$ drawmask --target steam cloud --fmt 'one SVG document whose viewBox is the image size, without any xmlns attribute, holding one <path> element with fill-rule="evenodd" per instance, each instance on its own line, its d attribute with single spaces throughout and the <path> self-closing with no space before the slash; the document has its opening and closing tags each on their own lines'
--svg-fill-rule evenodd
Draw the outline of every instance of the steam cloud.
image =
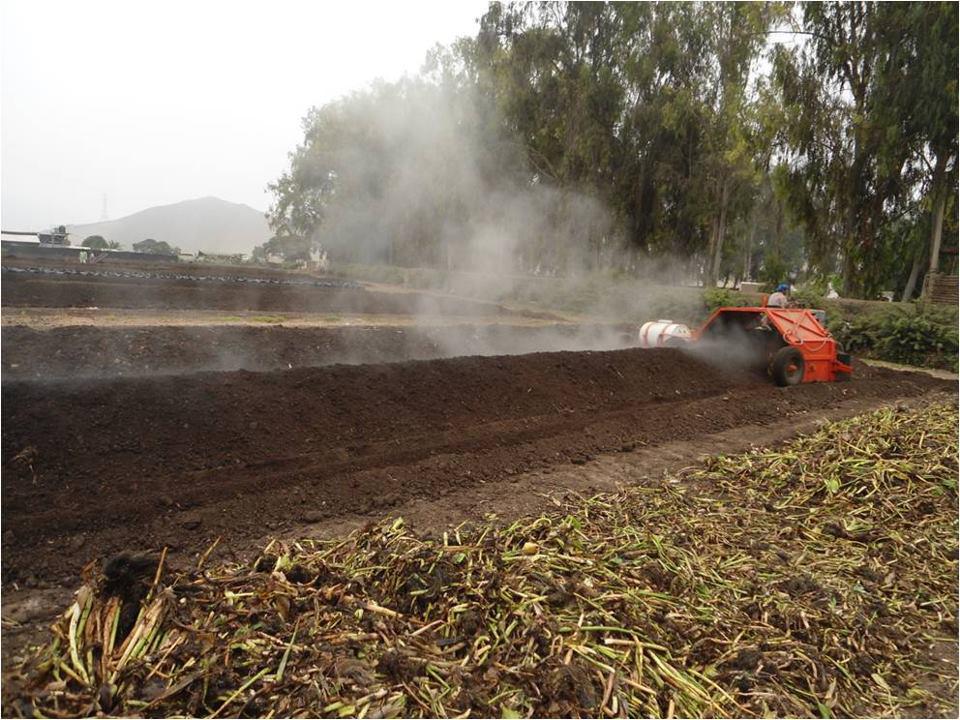
<svg viewBox="0 0 960 720">
<path fill-rule="evenodd" d="M 310 113 L 305 141 L 295 154 L 291 177 L 315 188 L 323 217 L 313 233 L 313 245 L 326 251 L 334 262 L 430 268 L 446 272 L 444 290 L 455 294 L 494 300 L 511 297 L 517 283 L 583 275 L 601 268 L 616 268 L 637 274 L 637 257 L 625 249 L 623 232 L 613 212 L 589 191 L 560 186 L 527 159 L 523 141 L 507 134 L 494 109 L 469 86 L 407 79 L 394 84 L 381 84 Z M 661 287 L 638 281 L 635 296 L 612 303 L 606 296 L 595 297 L 586 314 L 595 317 L 659 317 Z M 537 345 L 518 341 L 516 352 L 552 349 L 607 349 L 624 346 L 622 327 L 605 334 L 594 330 L 584 336 L 538 334 Z M 673 282 L 689 275 L 688 262 L 662 256 L 646 266 L 647 275 Z M 503 353 L 506 348 L 453 344 L 445 348 L 446 355 Z M 421 324 L 436 323 L 436 318 L 417 311 Z"/>
<path fill-rule="evenodd" d="M 492 111 L 470 90 L 411 80 L 376 87 L 368 94 L 357 95 L 315 113 L 303 157 L 311 178 L 329 176 L 335 189 L 324 198 L 325 216 L 313 238 L 336 259 L 394 265 L 416 265 L 486 274 L 523 273 L 546 275 L 570 272 L 597 264 L 598 255 L 613 250 L 618 232 L 611 213 L 591 194 L 560 189 L 528 167 L 520 141 L 503 135 L 502 124 L 491 119 Z"/>
</svg>

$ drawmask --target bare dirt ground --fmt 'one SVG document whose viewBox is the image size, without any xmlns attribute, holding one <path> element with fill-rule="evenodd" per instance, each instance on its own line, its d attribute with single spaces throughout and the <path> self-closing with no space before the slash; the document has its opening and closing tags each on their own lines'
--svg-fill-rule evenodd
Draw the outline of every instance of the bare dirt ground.
<svg viewBox="0 0 960 720">
<path fill-rule="evenodd" d="M 497 353 L 623 346 L 625 327 L 576 327 L 520 315 L 487 304 L 412 293 L 176 280 L 9 278 L 3 274 L 2 491 L 3 659 L 17 658 L 70 596 L 85 563 L 125 551 L 168 551 L 173 566 L 191 563 L 216 541 L 213 556 L 251 553 L 268 536 L 324 535 L 346 530 L 387 514 L 399 514 L 421 527 L 438 528 L 492 512 L 505 519 L 544 509 L 565 492 L 589 494 L 629 484 L 650 483 L 707 455 L 778 443 L 821 422 L 887 404 L 957 396 L 956 381 L 858 364 L 852 382 L 778 389 L 762 378 L 706 364 L 677 350 L 548 352 L 506 357 Z M 359 323 L 389 316 L 394 324 L 340 328 L 346 316 Z M 143 318 L 180 318 L 182 322 L 151 322 Z M 239 321 L 216 322 L 232 312 Z M 89 303 L 109 310 L 82 310 Z"/>
<path fill-rule="evenodd" d="M 675 350 L 556 353 L 301 369 L 270 373 L 231 372 L 95 380 L 7 381 L 3 382 L 3 583 L 73 582 L 88 559 L 127 550 L 157 550 L 164 546 L 187 556 L 218 536 L 243 545 L 268 531 L 290 529 L 300 522 L 386 511 L 408 499 L 456 497 L 469 488 L 560 465 L 584 465 L 599 453 L 681 441 L 695 443 L 703 436 L 737 428 L 752 438 L 758 427 L 790 415 L 817 413 L 854 402 L 859 406 L 955 389 L 952 383 L 925 376 L 861 367 L 855 382 L 776 389 L 760 378 L 726 373 Z M 538 492 L 536 481 L 517 487 L 514 496 Z"/>
<path fill-rule="evenodd" d="M 167 262 L 139 262 L 110 260 L 106 262 L 94 263 L 81 263 L 75 259 L 50 259 L 3 257 L 3 267 L 22 269 L 40 267 L 48 271 L 86 271 L 136 273 L 165 273 L 196 276 L 227 276 L 281 279 L 285 280 L 311 278 L 316 276 L 312 273 L 259 265 L 224 265 L 207 263 Z"/>
<path fill-rule="evenodd" d="M 56 274 L 4 265 L 0 294 L 4 307 L 111 308 L 130 308 L 160 310 L 194 310 L 349 313 L 436 316 L 512 315 L 516 312 L 491 303 L 418 292 L 380 292 L 335 279 L 300 276 L 287 280 L 265 277 L 260 282 L 248 275 L 227 275 L 214 270 L 204 276 L 187 275 L 171 278 L 169 273 L 151 268 L 123 271 L 106 268 L 79 269 L 75 268 L 55 269 Z"/>
<path fill-rule="evenodd" d="M 264 371 L 338 364 L 378 363 L 457 356 L 511 354 L 550 350 L 573 350 L 628 347 L 634 343 L 634 334 L 619 326 L 552 324 L 539 323 L 531 326 L 499 323 L 443 325 L 300 325 L 291 327 L 272 324 L 115 326 L 69 325 L 42 329 L 26 326 L 4 326 L 1 331 L 3 348 L 2 366 L 4 379 L 46 379 L 148 375 L 218 370 L 239 370 Z"/>
<path fill-rule="evenodd" d="M 349 313 L 262 312 L 245 310 L 227 312 L 204 310 L 158 310 L 115 308 L 57 308 L 11 307 L 4 309 L 0 324 L 4 327 L 23 327 L 38 330 L 80 326 L 109 328 L 170 326 L 175 327 L 241 326 L 326 327 L 383 326 L 406 327 L 425 324 L 422 316 L 405 314 Z M 519 327 L 534 327 L 561 323 L 578 325 L 590 323 L 539 314 L 535 315 L 494 315 L 471 316 L 465 321 L 471 324 L 501 324 Z M 434 316 L 429 319 L 429 327 L 444 327 L 463 324 L 466 319 L 456 316 Z"/>
</svg>

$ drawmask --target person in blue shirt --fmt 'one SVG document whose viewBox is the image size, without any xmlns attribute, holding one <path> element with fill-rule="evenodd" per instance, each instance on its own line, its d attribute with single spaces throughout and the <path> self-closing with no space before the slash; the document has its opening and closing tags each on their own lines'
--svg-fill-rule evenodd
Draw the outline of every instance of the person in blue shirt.
<svg viewBox="0 0 960 720">
<path fill-rule="evenodd" d="M 774 293 L 770 295 L 767 301 L 767 307 L 773 307 L 785 308 L 788 307 L 790 287 L 788 283 L 781 283 L 776 288 Z"/>
</svg>

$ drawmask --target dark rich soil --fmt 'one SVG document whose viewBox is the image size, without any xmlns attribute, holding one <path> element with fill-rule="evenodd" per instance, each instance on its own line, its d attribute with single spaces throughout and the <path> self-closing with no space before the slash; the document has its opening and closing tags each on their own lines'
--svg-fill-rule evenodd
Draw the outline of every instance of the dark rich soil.
<svg viewBox="0 0 960 720">
<path fill-rule="evenodd" d="M 621 327 L 594 325 L 584 326 L 562 325 L 523 327 L 496 324 L 441 327 L 400 327 L 380 326 L 344 327 L 218 326 L 161 326 L 121 327 L 70 326 L 41 330 L 18 326 L 2 328 L 2 370 L 4 379 L 125 376 L 210 370 L 239 370 L 264 371 L 335 364 L 380 363 L 470 355 L 500 355 L 545 351 L 622 348 L 634 344 L 635 336 Z"/>
<path fill-rule="evenodd" d="M 1 273 L 0 296 L 3 306 L 22 307 L 79 307 L 240 311 L 342 313 L 470 316 L 514 314 L 495 304 L 413 292 L 380 292 L 358 288 L 317 287 L 294 284 L 263 284 L 194 278 L 175 279 L 152 277 L 145 278 L 38 274 L 10 271 Z"/>
<path fill-rule="evenodd" d="M 2 262 L 4 267 L 27 269 L 40 266 L 45 270 L 115 272 L 175 273 L 181 275 L 208 276 L 227 276 L 257 278 L 268 278 L 282 280 L 307 280 L 323 276 L 308 271 L 283 269 L 271 266 L 255 265 L 227 265 L 212 263 L 182 262 L 135 262 L 128 260 L 117 260 L 110 258 L 102 262 L 92 263 L 81 263 L 77 260 L 42 258 L 21 258 L 5 256 Z"/>
<path fill-rule="evenodd" d="M 50 278 L 82 281 L 115 280 L 126 281 L 161 280 L 188 281 L 223 284 L 274 285 L 288 285 L 356 289 L 363 288 L 362 284 L 352 280 L 338 278 L 290 274 L 282 276 L 249 273 L 237 274 L 221 268 L 211 268 L 205 273 L 195 271 L 191 272 L 182 272 L 179 268 L 149 269 L 127 268 L 105 268 L 97 266 L 82 266 L 70 268 L 60 268 L 45 266 L 15 266 L 3 264 L 0 269 L 8 278 L 45 276 Z"/>
<path fill-rule="evenodd" d="M 170 545 L 175 563 L 220 536 L 225 549 L 306 521 L 387 509 L 410 498 L 441 498 L 492 481 L 551 465 L 587 462 L 596 453 L 683 440 L 854 401 L 916 396 L 935 390 L 955 391 L 955 384 L 919 375 L 861 368 L 852 382 L 778 389 L 757 378 L 730 375 L 675 350 L 628 350 L 609 352 L 551 353 L 505 357 L 475 357 L 376 365 L 335 366 L 266 373 L 235 372 L 76 381 L 5 381 L 2 388 L 2 567 L 4 583 L 71 582 L 87 560 L 124 550 L 155 550 Z"/>
<path fill-rule="evenodd" d="M 183 262 L 134 262 L 130 260 L 116 260 L 112 259 L 95 263 L 82 263 L 77 260 L 62 260 L 50 258 L 29 258 L 3 257 L 3 267 L 25 270 L 38 267 L 47 272 L 62 271 L 66 273 L 79 272 L 172 274 L 199 277 L 221 277 L 267 279 L 283 281 L 304 282 L 315 280 L 334 280 L 340 282 L 338 278 L 306 270 L 289 270 L 269 265 L 223 265 L 215 263 Z"/>
</svg>

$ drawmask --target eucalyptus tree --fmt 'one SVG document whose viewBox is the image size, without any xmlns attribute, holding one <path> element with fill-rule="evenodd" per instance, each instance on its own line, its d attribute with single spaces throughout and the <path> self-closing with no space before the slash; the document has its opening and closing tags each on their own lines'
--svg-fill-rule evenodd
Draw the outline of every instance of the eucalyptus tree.
<svg viewBox="0 0 960 720">
<path fill-rule="evenodd" d="M 917 150 L 917 127 L 910 117 L 925 110 L 922 98 L 913 95 L 920 87 L 907 91 L 920 67 L 918 54 L 919 24 L 906 22 L 906 15 L 922 11 L 922 4 L 904 4 L 899 12 L 886 3 L 853 2 L 804 4 L 800 24 L 809 41 L 794 51 L 779 50 L 773 70 L 785 111 L 782 140 L 790 159 L 790 170 L 783 178 L 782 187 L 795 218 L 802 222 L 809 237 L 809 263 L 824 274 L 840 267 L 845 295 L 872 296 L 890 282 L 892 265 L 903 261 L 904 235 L 893 231 L 904 219 L 916 215 L 922 159 Z M 938 40 L 936 52 L 956 52 L 955 38 Z M 918 103 L 912 110 L 907 107 L 912 100 Z"/>
<path fill-rule="evenodd" d="M 749 207 L 755 190 L 758 160 L 767 156 L 766 148 L 758 147 L 755 141 L 763 136 L 755 131 L 757 92 L 751 85 L 751 71 L 756 72 L 756 60 L 766 44 L 766 32 L 778 16 L 781 6 L 775 3 L 707 3 L 702 6 L 703 20 L 708 31 L 708 47 L 711 71 L 704 81 L 706 162 L 702 168 L 710 213 L 710 238 L 706 280 L 709 285 L 715 283 L 719 274 L 730 216 L 738 193 L 747 192 L 749 196 L 740 200 L 740 206 Z"/>
<path fill-rule="evenodd" d="M 912 150 L 912 169 L 919 178 L 920 206 L 917 219 L 925 233 L 912 233 L 919 240 L 906 249 L 908 263 L 912 254 L 912 269 L 904 287 L 903 299 L 912 297 L 926 258 L 928 271 L 937 272 L 946 208 L 957 196 L 958 122 L 958 7 L 956 3 L 934 2 L 884 3 L 879 9 L 885 20 L 882 25 L 891 52 L 888 61 L 881 70 L 883 97 L 878 107 L 897 134 Z"/>
</svg>

